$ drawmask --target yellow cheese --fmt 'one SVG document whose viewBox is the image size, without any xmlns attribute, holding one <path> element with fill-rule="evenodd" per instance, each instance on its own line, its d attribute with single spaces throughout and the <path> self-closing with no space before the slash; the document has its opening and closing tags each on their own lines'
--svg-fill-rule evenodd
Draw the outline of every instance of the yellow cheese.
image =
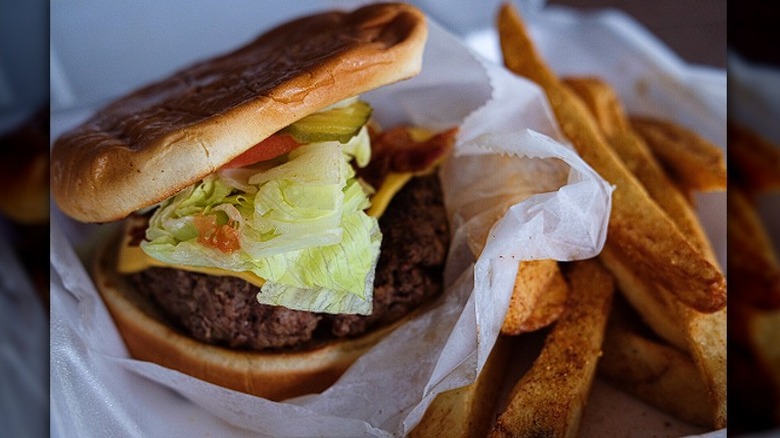
<svg viewBox="0 0 780 438">
<path fill-rule="evenodd" d="M 262 278 L 250 272 L 239 272 L 231 271 L 210 267 L 201 267 L 181 265 L 172 265 L 158 260 L 151 257 L 143 251 L 140 247 L 123 244 L 119 254 L 118 267 L 118 271 L 123 274 L 129 274 L 139 272 L 152 267 L 160 267 L 173 268 L 215 276 L 231 276 L 236 277 L 255 285 L 261 287 L 265 282 Z"/>
<path fill-rule="evenodd" d="M 126 222 L 122 241 L 118 257 L 117 270 L 123 274 L 130 274 L 139 272 L 152 267 L 162 267 L 173 268 L 215 276 L 231 276 L 236 277 L 260 287 L 265 283 L 264 279 L 250 272 L 238 272 L 209 267 L 201 267 L 181 265 L 172 265 L 153 258 L 144 252 L 139 246 L 130 244 L 133 238 L 131 230 L 142 224 L 145 225 L 145 221 L 134 218 L 130 218 Z"/>
<path fill-rule="evenodd" d="M 370 216 L 378 218 L 381 217 L 392 199 L 413 176 L 427 173 L 430 169 L 426 169 L 421 172 L 416 173 L 408 172 L 391 172 L 387 174 L 381 186 L 371 198 L 371 206 L 366 213 Z M 434 132 L 421 127 L 408 127 L 407 130 L 413 140 L 420 142 L 426 141 L 434 135 Z"/>
<path fill-rule="evenodd" d="M 403 173 L 389 173 L 379 189 L 371 198 L 371 206 L 367 211 L 368 216 L 379 218 L 384 212 L 392 199 L 399 190 L 412 178 L 413 174 L 408 172 Z"/>
</svg>

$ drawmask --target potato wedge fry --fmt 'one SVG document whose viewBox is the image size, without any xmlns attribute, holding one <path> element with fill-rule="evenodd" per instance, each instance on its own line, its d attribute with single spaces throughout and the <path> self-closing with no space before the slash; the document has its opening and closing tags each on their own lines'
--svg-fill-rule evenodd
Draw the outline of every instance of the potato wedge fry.
<svg viewBox="0 0 780 438">
<path fill-rule="evenodd" d="M 607 327 L 603 348 L 604 354 L 599 362 L 598 372 L 614 385 L 683 420 L 698 425 L 709 426 L 711 422 L 711 413 L 708 407 L 708 388 L 702 380 L 699 370 L 689 355 L 679 350 L 642 334 L 640 328 L 632 320 L 635 316 L 624 302 L 616 300 Z"/>
<path fill-rule="evenodd" d="M 610 309 L 614 286 L 612 278 L 594 259 L 571 263 L 567 277 L 572 285 L 566 309 L 546 339 L 544 348 L 532 367 L 513 388 L 506 408 L 499 416 L 489 436 L 494 437 L 575 437 L 578 431 L 582 411 L 587 399 L 600 355 L 606 322 Z"/>
<path fill-rule="evenodd" d="M 656 334 L 675 347 L 684 351 L 688 351 L 688 343 L 687 336 L 682 332 L 681 322 L 677 319 L 674 311 L 663 297 L 664 292 L 659 290 L 657 286 L 640 275 L 622 254 L 614 248 L 605 248 L 599 256 L 604 266 L 609 266 L 609 271 L 614 277 L 620 293 L 640 315 L 642 319 Z"/>
<path fill-rule="evenodd" d="M 762 222 L 747 196 L 739 187 L 731 186 L 728 193 L 727 222 L 727 233 L 729 248 L 729 264 L 728 269 L 729 275 L 734 283 L 734 298 L 765 310 L 774 309 L 780 309 L 780 262 Z"/>
<path fill-rule="evenodd" d="M 718 429 L 726 426 L 726 391 L 727 387 L 726 366 L 727 347 L 726 342 L 726 309 L 706 314 L 690 308 L 679 301 L 670 293 L 661 289 L 637 273 L 627 261 L 625 257 L 609 248 L 605 248 L 599 256 L 605 265 L 609 264 L 611 273 L 615 276 L 620 292 L 638 312 L 649 327 L 673 346 L 688 353 L 692 358 L 708 390 L 708 398 L 703 403 L 708 413 L 707 423 Z"/>
<path fill-rule="evenodd" d="M 665 167 L 683 187 L 695 191 L 721 191 L 726 189 L 727 183 L 727 176 L 726 167 L 722 151 L 716 146 L 692 131 L 673 122 L 650 118 L 630 116 L 630 123 L 635 132 L 644 140 L 653 153 Z"/>
<path fill-rule="evenodd" d="M 745 189 L 754 192 L 773 190 L 780 190 L 780 145 L 775 145 L 759 135 L 745 127 L 736 123 L 730 123 L 728 127 L 728 139 L 729 143 L 728 156 L 731 163 L 731 173 Z"/>
<path fill-rule="evenodd" d="M 628 118 L 614 90 L 601 79 L 590 77 L 586 78 L 565 78 L 564 82 L 586 105 L 606 137 L 609 145 L 627 167 L 637 178 L 647 191 L 649 195 L 672 220 L 685 237 L 713 264 L 717 266 L 718 262 L 711 245 L 697 216 L 689 201 L 669 177 L 643 140 L 632 131 Z"/>
<path fill-rule="evenodd" d="M 562 130 L 583 158 L 603 177 L 617 187 L 614 196 L 606 246 L 618 245 L 632 263 L 650 278 L 676 295 L 679 300 L 702 312 L 713 312 L 726 307 L 726 282 L 722 273 L 695 248 L 675 226 L 671 219 L 655 204 L 641 185 L 609 147 L 587 109 L 559 80 L 537 53 L 514 6 L 507 3 L 500 9 L 498 27 L 504 61 L 509 69 L 534 81 L 544 89 Z"/>
<path fill-rule="evenodd" d="M 616 279 L 622 293 L 642 315 L 645 320 L 658 334 L 683 351 L 689 351 L 696 361 L 691 363 L 704 379 L 703 385 L 708 391 L 708 397 L 699 398 L 697 420 L 699 424 L 719 424 L 725 421 L 726 386 L 725 367 L 726 344 L 725 337 L 725 312 L 705 315 L 681 305 L 664 289 L 641 277 L 634 267 L 627 263 L 625 255 L 617 254 L 615 248 L 607 247 L 602 255 Z M 676 185 L 669 179 L 644 143 L 632 132 L 627 118 L 614 91 L 600 79 L 571 79 L 566 82 L 583 100 L 594 115 L 603 132 L 608 135 L 608 143 L 642 184 L 656 203 L 670 216 L 683 234 L 712 264 L 717 266 L 716 257 L 695 213 Z M 690 412 L 682 411 L 679 416 L 690 417 Z"/>
<path fill-rule="evenodd" d="M 586 76 L 566 77 L 561 78 L 562 83 L 583 101 L 606 137 L 608 138 L 631 130 L 626 114 L 616 94 L 608 84 L 598 77 Z"/>
<path fill-rule="evenodd" d="M 513 292 L 507 312 L 501 330 L 501 334 L 516 335 L 537 330 L 552 324 L 563 312 L 568 294 L 568 284 L 564 281 L 556 260 L 537 260 L 520 262 Z"/>
<path fill-rule="evenodd" d="M 709 406 L 711 418 L 710 425 L 714 428 L 722 428 L 727 426 L 727 313 L 726 308 L 710 314 L 701 313 L 667 297 L 667 302 L 677 313 L 675 317 L 681 321 L 682 325 L 681 329 L 686 337 L 688 346 L 687 350 L 698 367 L 706 385 L 709 391 Z"/>
<path fill-rule="evenodd" d="M 690 352 L 711 396 L 699 399 L 698 424 L 725 424 L 726 385 L 725 366 L 726 345 L 725 336 L 725 312 L 705 315 L 683 306 L 669 298 L 670 294 L 661 287 L 657 287 L 639 276 L 632 267 L 624 262 L 625 256 L 615 256 L 612 248 L 607 248 L 603 257 L 616 278 L 622 292 L 656 332 L 682 351 Z M 632 132 L 627 118 L 614 91 L 603 80 L 592 79 L 571 79 L 565 82 L 581 98 L 594 115 L 603 132 L 608 135 L 608 143 L 630 170 L 643 185 L 656 203 L 674 220 L 675 224 L 689 241 L 716 267 L 718 262 L 696 214 L 678 188 L 668 177 L 642 140 Z M 702 348 L 703 341 L 707 348 Z"/>
<path fill-rule="evenodd" d="M 421 421 L 410 433 L 410 438 L 437 437 L 445 436 L 455 438 L 465 438 L 485 436 L 489 430 L 494 415 L 497 402 L 509 365 L 510 352 L 514 345 L 516 340 L 510 337 L 500 335 L 486 363 L 476 381 L 470 385 L 439 394 L 429 407 Z"/>
</svg>

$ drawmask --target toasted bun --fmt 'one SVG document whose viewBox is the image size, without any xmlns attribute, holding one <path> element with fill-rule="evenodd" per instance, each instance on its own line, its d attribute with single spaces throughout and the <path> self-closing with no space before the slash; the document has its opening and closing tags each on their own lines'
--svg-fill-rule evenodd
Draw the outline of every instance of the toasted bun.
<svg viewBox="0 0 780 438">
<path fill-rule="evenodd" d="M 394 328 L 408 320 L 409 316 L 394 323 L 356 338 L 330 341 L 310 350 L 289 352 L 263 352 L 241 351 L 199 342 L 173 327 L 154 303 L 137 292 L 115 269 L 118 244 L 117 238 L 102 247 L 94 259 L 93 274 L 95 283 L 131 355 L 137 359 L 156 363 L 163 366 L 224 387 L 273 400 L 282 400 L 301 395 L 321 392 L 334 383 L 354 361 L 366 352 Z"/>
<path fill-rule="evenodd" d="M 145 87 L 108 105 L 83 124 L 58 139 L 52 150 L 52 192 L 54 199 L 66 214 L 84 222 L 107 222 L 120 219 L 139 209 L 159 202 L 212 173 L 238 155 L 289 124 L 328 105 L 387 84 L 413 76 L 420 71 L 427 30 L 423 14 L 411 6 L 400 4 L 372 4 L 350 13 L 332 12 L 309 16 L 281 25 L 234 52 L 196 64 L 161 81 Z"/>
</svg>

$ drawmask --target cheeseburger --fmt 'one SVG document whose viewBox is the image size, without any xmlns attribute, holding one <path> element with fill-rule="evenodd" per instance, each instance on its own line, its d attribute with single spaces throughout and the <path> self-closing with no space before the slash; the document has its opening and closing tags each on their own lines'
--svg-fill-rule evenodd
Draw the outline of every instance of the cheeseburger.
<svg viewBox="0 0 780 438">
<path fill-rule="evenodd" d="M 362 353 L 441 291 L 441 275 L 450 235 L 435 167 L 453 144 L 454 130 L 433 134 L 411 126 L 383 129 L 371 120 L 374 109 L 360 97 L 361 93 L 414 76 L 420 71 L 427 30 L 422 12 L 404 4 L 373 4 L 351 12 L 328 12 L 301 18 L 277 27 L 235 51 L 200 62 L 114 101 L 56 141 L 52 151 L 52 194 L 60 209 L 78 221 L 103 223 L 124 220 L 123 233 L 97 253 L 92 269 L 95 282 L 132 356 L 168 367 L 223 386 L 275 400 L 325 390 Z"/>
</svg>

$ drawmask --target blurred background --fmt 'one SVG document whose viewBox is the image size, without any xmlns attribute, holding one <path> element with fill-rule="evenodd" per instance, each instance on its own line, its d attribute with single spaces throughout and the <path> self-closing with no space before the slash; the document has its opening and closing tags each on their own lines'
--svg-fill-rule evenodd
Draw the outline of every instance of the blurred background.
<svg viewBox="0 0 780 438">
<path fill-rule="evenodd" d="M 0 1 L 0 429 L 3 436 L 36 437 L 47 436 L 49 431 L 48 336 L 48 233 L 49 229 L 48 162 L 49 115 L 48 60 L 48 0 Z"/>
<path fill-rule="evenodd" d="M 729 420 L 735 432 L 767 431 L 767 435 L 780 435 L 780 340 L 776 337 L 780 330 L 780 265 L 778 258 L 780 246 L 780 123 L 780 55 L 775 43 L 780 35 L 780 13 L 770 2 L 748 0 L 729 3 L 728 69 L 729 73 L 729 242 L 730 247 L 728 273 L 730 282 L 729 295 Z M 754 218 L 759 234 L 752 234 L 752 242 L 745 242 L 745 229 L 739 217 Z M 749 299 L 757 293 L 775 302 L 759 302 Z M 756 177 L 764 174 L 771 177 L 765 183 L 756 184 Z M 748 206 L 737 211 L 740 197 L 747 199 Z M 764 268 L 749 268 L 763 265 L 761 253 L 770 263 Z M 752 284 L 758 277 L 770 280 L 765 284 Z M 762 168 L 755 167 L 751 162 L 760 163 Z"/>
<path fill-rule="evenodd" d="M 617 8 L 633 17 L 688 63 L 726 69 L 727 61 L 727 0 L 696 0 L 686 1 L 664 0 L 653 1 L 633 0 L 616 1 L 602 0 L 551 0 L 546 4 L 564 6 L 587 10 L 598 8 Z"/>
<path fill-rule="evenodd" d="M 283 5 L 267 2 L 274 13 L 260 14 L 234 14 L 235 9 L 255 10 L 257 1 L 233 0 L 230 7 L 211 11 L 206 15 L 198 13 L 204 9 L 193 7 L 181 8 L 173 2 L 147 2 L 142 9 L 132 2 L 110 3 L 91 1 L 71 2 L 63 0 L 51 0 L 51 33 L 57 37 L 51 40 L 52 107 L 54 111 L 96 101 L 119 90 L 152 79 L 152 73 L 143 65 L 134 65 L 125 60 L 138 57 L 141 52 L 153 61 L 164 59 L 173 69 L 208 54 L 227 49 L 241 34 L 246 41 L 259 29 L 314 8 L 338 7 L 347 8 L 366 1 L 342 0 L 301 0 Z M 546 6 L 564 6 L 590 12 L 606 8 L 622 10 L 631 15 L 687 62 L 723 69 L 726 65 L 726 0 L 659 1 L 643 0 L 612 1 L 602 0 L 520 0 L 515 2 L 521 10 L 530 11 Z M 457 0 L 444 2 L 433 0 L 411 1 L 452 32 L 464 37 L 472 33 L 492 27 L 500 0 Z M 90 53 L 81 51 L 79 27 L 90 29 Z M 110 41 L 134 41 L 127 52 L 116 53 Z M 187 46 L 189 32 L 193 35 L 208 34 L 208 38 L 196 47 Z M 99 69 L 85 70 L 94 58 L 103 60 Z M 166 25 L 171 16 L 177 16 L 177 25 Z M 114 25 L 116 19 L 129 24 L 122 26 Z"/>
</svg>

